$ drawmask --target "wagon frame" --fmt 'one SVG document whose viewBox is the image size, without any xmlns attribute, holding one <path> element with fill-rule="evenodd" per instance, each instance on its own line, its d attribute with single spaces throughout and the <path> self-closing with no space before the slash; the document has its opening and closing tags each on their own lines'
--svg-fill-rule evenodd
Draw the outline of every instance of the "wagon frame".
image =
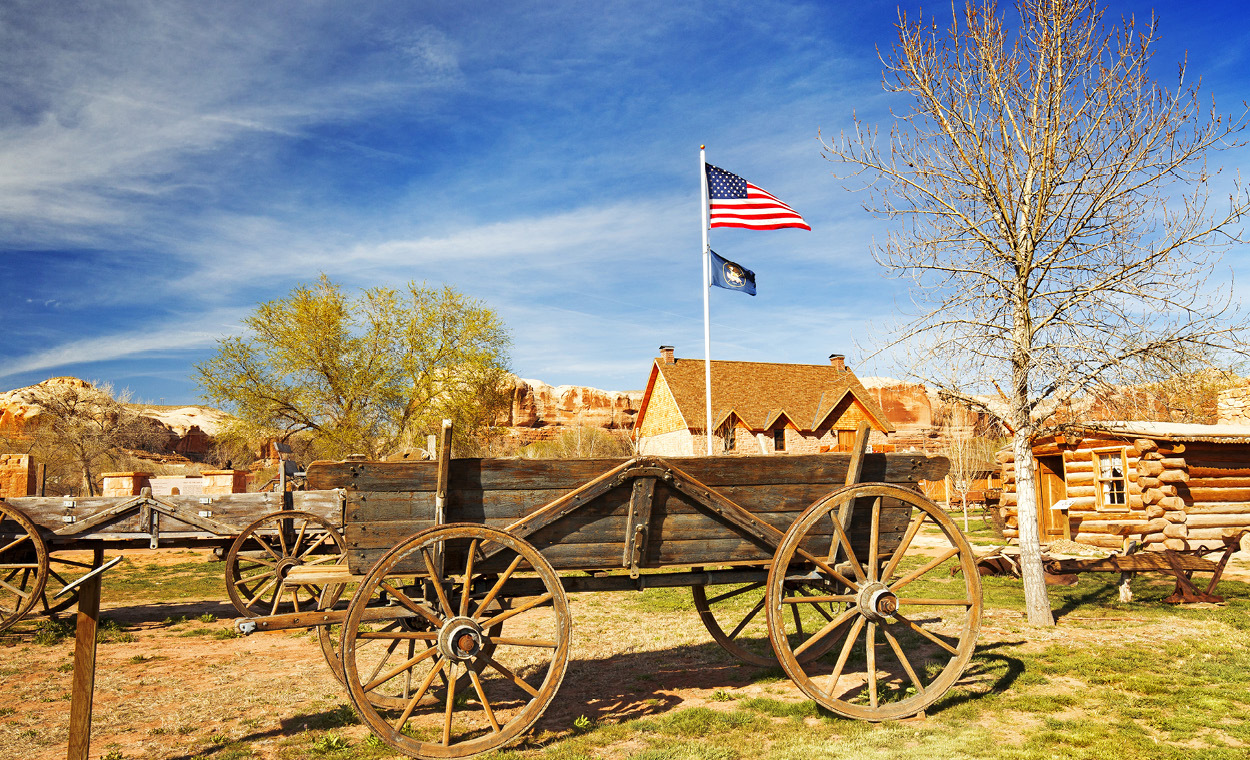
<svg viewBox="0 0 1250 760">
<path fill-rule="evenodd" d="M 386 744 L 413 757 L 464 757 L 503 747 L 524 737 L 556 695 L 569 661 L 572 625 L 566 595 L 573 592 L 692 586 L 699 616 L 718 643 L 738 658 L 754 664 L 779 664 L 804 694 L 838 715 L 876 721 L 919 715 L 957 681 L 971 657 L 980 622 L 981 590 L 972 550 L 949 517 L 915 488 L 915 481 L 944 476 L 946 460 L 915 455 L 865 454 L 867 430 L 861 429 L 856 453 L 807 456 L 602 460 L 450 460 L 443 445 L 438 463 L 315 462 L 308 470 L 313 487 L 344 489 L 345 562 L 334 567 L 296 568 L 286 578 L 287 585 L 325 584 L 319 610 L 239 620 L 241 632 L 317 626 L 327 659 L 364 722 Z"/>
</svg>

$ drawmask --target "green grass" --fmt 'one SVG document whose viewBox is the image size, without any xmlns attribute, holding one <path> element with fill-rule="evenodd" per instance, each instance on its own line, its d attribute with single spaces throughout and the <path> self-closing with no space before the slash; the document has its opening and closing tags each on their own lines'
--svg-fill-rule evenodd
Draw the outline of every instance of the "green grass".
<svg viewBox="0 0 1250 760">
<path fill-rule="evenodd" d="M 137 564 L 127 558 L 116 568 L 109 573 L 106 584 L 109 601 L 127 601 L 139 599 L 158 599 L 164 601 L 183 599 L 220 599 L 223 593 L 225 565 L 220 562 L 209 562 L 201 560 L 164 565 L 158 564 Z"/>
</svg>

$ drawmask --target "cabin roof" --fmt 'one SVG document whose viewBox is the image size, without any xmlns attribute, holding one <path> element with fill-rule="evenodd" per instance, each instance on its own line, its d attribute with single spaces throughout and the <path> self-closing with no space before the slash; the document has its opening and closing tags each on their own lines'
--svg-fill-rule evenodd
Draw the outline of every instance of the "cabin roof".
<svg viewBox="0 0 1250 760">
<path fill-rule="evenodd" d="M 713 420 L 721 423 L 731 412 L 752 430 L 766 430 L 783 416 L 801 430 L 816 430 L 848 395 L 857 401 L 871 418 L 874 428 L 893 433 L 894 428 L 879 405 L 866 390 L 851 370 L 833 366 L 716 360 L 711 362 Z M 676 358 L 671 365 L 660 358 L 655 361 L 648 393 L 657 373 L 662 374 L 684 419 L 701 428 L 704 417 L 704 360 Z"/>
<path fill-rule="evenodd" d="M 1110 434 L 1116 437 L 1130 437 L 1183 442 L 1205 442 L 1239 444 L 1250 443 L 1250 425 L 1211 425 L 1187 423 L 1140 421 L 1101 421 L 1092 423 L 1085 423 L 1077 427 L 1081 432 Z"/>
</svg>

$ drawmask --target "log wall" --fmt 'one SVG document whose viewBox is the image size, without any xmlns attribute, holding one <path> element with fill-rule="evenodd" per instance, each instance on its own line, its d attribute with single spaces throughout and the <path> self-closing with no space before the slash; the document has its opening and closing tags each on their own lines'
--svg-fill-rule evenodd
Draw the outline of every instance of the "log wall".
<svg viewBox="0 0 1250 760">
<path fill-rule="evenodd" d="M 1062 454 L 1068 497 L 1073 503 L 1068 517 L 1073 540 L 1114 549 L 1122 545 L 1121 529 L 1126 526 L 1134 527 L 1133 535 L 1142 537 L 1147 549 L 1221 548 L 1223 536 L 1228 529 L 1250 529 L 1250 444 L 1163 441 L 1144 438 L 1130 440 L 1099 438 L 1040 443 L 1034 450 L 1036 457 Z M 1123 446 L 1128 464 L 1128 505 L 1118 510 L 1098 509 L 1096 503 L 1093 451 Z M 1003 496 L 1000 508 L 1008 537 L 1019 537 L 1014 458 L 1010 452 L 999 452 L 998 459 L 1003 468 Z"/>
</svg>

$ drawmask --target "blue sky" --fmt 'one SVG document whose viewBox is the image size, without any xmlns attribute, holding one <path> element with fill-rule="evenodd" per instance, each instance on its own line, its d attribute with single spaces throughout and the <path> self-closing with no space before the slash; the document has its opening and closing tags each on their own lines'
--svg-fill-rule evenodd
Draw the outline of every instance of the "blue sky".
<svg viewBox="0 0 1250 760">
<path fill-rule="evenodd" d="M 618 390 L 641 388 L 659 344 L 674 344 L 679 356 L 702 356 L 697 147 L 708 144 L 708 160 L 763 186 L 801 211 L 814 230 L 712 230 L 712 248 L 756 272 L 759 296 L 712 291 L 713 358 L 818 363 L 841 351 L 861 375 L 894 373 L 888 355 L 862 364 L 874 326 L 889 322 L 907 295 L 902 283 L 885 279 L 867 251 L 887 224 L 869 216 L 830 171 L 816 137 L 850 127 L 852 112 L 888 127 L 890 109 L 908 105 L 882 92 L 877 49 L 891 46 L 898 5 L 892 2 L 367 2 L 0 2 L 0 391 L 66 373 L 130 389 L 139 400 L 171 404 L 197 401 L 191 371 L 258 301 L 277 297 L 323 273 L 351 288 L 419 281 L 450 284 L 496 308 L 514 333 L 513 370 L 523 377 Z M 1182 56 L 1225 111 L 1246 100 L 1250 10 L 1240 5 L 1108 2 L 1109 16 L 1157 10 L 1163 37 L 1152 71 L 1169 83 Z M 1239 274 L 1247 269 L 1245 251 L 1234 249 L 1224 259 Z M 950 3 L 906 3 L 943 13 Z M 1233 170 L 1247 156 L 1218 158 Z"/>
</svg>

